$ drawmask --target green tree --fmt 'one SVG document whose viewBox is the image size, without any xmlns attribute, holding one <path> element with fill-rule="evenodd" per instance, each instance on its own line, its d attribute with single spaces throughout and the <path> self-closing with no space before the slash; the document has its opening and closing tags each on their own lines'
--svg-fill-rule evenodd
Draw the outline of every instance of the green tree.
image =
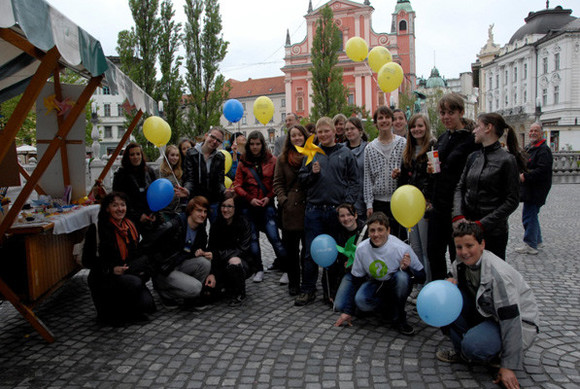
<svg viewBox="0 0 580 389">
<path fill-rule="evenodd" d="M 342 78 L 343 70 L 338 65 L 338 53 L 342 48 L 342 41 L 340 32 L 333 19 L 333 12 L 327 4 L 321 11 L 321 17 L 316 23 L 316 32 L 313 39 L 313 45 L 311 53 L 312 64 L 313 66 L 310 70 L 312 74 L 312 86 L 313 90 L 312 99 L 313 103 L 312 118 L 317 119 L 323 116 L 332 116 L 342 111 L 347 104 L 347 91 Z"/>
<path fill-rule="evenodd" d="M 219 4 L 217 0 L 186 0 L 185 8 L 186 20 L 185 30 L 186 68 L 186 84 L 189 89 L 191 97 L 187 103 L 189 110 L 188 117 L 187 132 L 190 137 L 204 133 L 212 126 L 219 124 L 222 104 L 227 99 L 229 92 L 229 87 L 225 82 L 224 75 L 218 74 L 219 64 L 225 57 L 229 43 L 223 39 L 221 17 L 219 11 Z"/>
<path fill-rule="evenodd" d="M 181 23 L 177 23 L 173 20 L 175 13 L 171 0 L 164 0 L 161 4 L 159 46 L 159 57 L 161 76 L 161 80 L 158 85 L 158 93 L 164 102 L 164 112 L 166 119 L 172 130 L 171 143 L 176 143 L 182 135 L 184 131 L 184 127 L 180 105 L 184 83 L 179 73 L 183 58 L 176 54 L 179 48 L 182 38 L 181 27 Z"/>
</svg>

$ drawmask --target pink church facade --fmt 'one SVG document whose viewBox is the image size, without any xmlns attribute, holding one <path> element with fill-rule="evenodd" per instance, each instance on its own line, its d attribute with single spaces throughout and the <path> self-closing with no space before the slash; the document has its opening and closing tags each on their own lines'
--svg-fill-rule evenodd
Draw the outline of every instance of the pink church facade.
<svg viewBox="0 0 580 389">
<path fill-rule="evenodd" d="M 415 63 L 415 14 L 408 0 L 398 0 L 392 18 L 391 33 L 377 33 L 372 28 L 372 18 L 374 9 L 367 0 L 363 4 L 347 0 L 333 0 L 327 3 L 333 11 L 335 22 L 342 34 L 343 41 L 343 49 L 339 54 L 339 65 L 343 70 L 343 83 L 348 88 L 348 102 L 372 112 L 380 105 L 398 105 L 399 91 L 412 90 L 416 84 Z M 285 92 L 288 112 L 293 112 L 302 117 L 310 116 L 312 104 L 311 93 L 312 95 L 311 74 L 309 70 L 312 66 L 310 55 L 318 17 L 326 4 L 315 10 L 310 9 L 305 17 L 307 25 L 307 35 L 301 43 L 291 44 L 288 36 L 285 48 L 285 66 L 281 69 L 285 75 Z M 369 67 L 367 61 L 354 62 L 348 58 L 344 50 L 344 46 L 349 39 L 356 36 L 363 38 L 371 50 L 375 46 L 385 46 L 391 53 L 394 61 L 400 64 L 404 70 L 405 78 L 399 90 L 384 94 L 377 85 L 376 76 Z M 388 17 L 386 14 L 377 17 Z"/>
</svg>

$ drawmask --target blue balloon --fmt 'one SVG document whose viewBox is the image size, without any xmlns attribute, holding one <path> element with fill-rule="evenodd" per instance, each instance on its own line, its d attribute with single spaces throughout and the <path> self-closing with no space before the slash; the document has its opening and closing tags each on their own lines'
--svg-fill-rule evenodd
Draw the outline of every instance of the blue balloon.
<svg viewBox="0 0 580 389">
<path fill-rule="evenodd" d="M 229 122 L 234 123 L 238 122 L 243 116 L 244 112 L 243 105 L 236 99 L 230 99 L 225 102 L 223 109 L 224 116 Z"/>
<path fill-rule="evenodd" d="M 160 210 L 164 208 L 170 204 L 174 196 L 174 189 L 172 184 L 169 180 L 164 178 L 161 178 L 156 180 L 148 187 L 147 192 L 147 201 L 150 209 L 155 212 Z"/>
<path fill-rule="evenodd" d="M 437 280 L 429 283 L 421 290 L 418 296 L 416 305 L 418 314 L 425 323 L 435 327 L 442 327 L 450 324 L 456 320 L 460 314 L 463 306 L 463 300 L 462 295 L 458 287 L 449 281 L 443 280 Z"/>
<path fill-rule="evenodd" d="M 321 234 L 314 239 L 311 244 L 310 251 L 311 256 L 316 263 L 322 267 L 328 267 L 334 263 L 337 257 L 338 253 L 336 246 L 336 240 L 329 235 L 325 234 Z"/>
</svg>

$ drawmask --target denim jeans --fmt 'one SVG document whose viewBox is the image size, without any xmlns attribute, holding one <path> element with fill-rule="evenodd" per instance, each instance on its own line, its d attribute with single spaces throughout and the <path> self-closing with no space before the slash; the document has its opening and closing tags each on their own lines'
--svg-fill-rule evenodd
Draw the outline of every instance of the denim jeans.
<svg viewBox="0 0 580 389">
<path fill-rule="evenodd" d="M 313 240 L 320 234 L 327 234 L 333 237 L 336 237 L 336 230 L 338 222 L 338 218 L 336 210 L 334 206 L 316 205 L 307 204 L 305 214 L 305 255 L 302 272 L 302 280 L 301 291 L 304 293 L 313 293 L 316 289 L 316 284 L 318 277 L 319 265 L 315 263 L 310 254 L 310 247 Z"/>
<path fill-rule="evenodd" d="M 385 281 L 379 281 L 372 279 L 365 281 L 356 291 L 356 286 L 353 282 L 354 278 L 350 272 L 344 276 L 337 292 L 334 304 L 335 310 L 353 315 L 355 312 L 355 308 L 365 312 L 376 312 L 392 318 L 395 323 L 401 323 L 406 322 L 406 317 L 405 306 L 407 298 L 410 294 L 412 287 L 412 282 L 409 273 L 400 270 L 394 273 L 392 277 Z"/>
<path fill-rule="evenodd" d="M 422 218 L 415 226 L 410 229 L 409 239 L 410 245 L 420 261 L 424 267 L 425 272 L 426 276 L 425 284 L 429 283 L 432 279 L 429 260 L 428 261 L 427 249 L 428 219 Z"/>
<path fill-rule="evenodd" d="M 524 230 L 524 242 L 534 249 L 537 249 L 538 244 L 542 243 L 541 229 L 538 216 L 540 207 L 532 203 L 524 202 L 523 207 L 522 215 L 522 219 Z"/>
<path fill-rule="evenodd" d="M 471 362 L 480 362 L 487 363 L 501 352 L 502 346 L 501 333 L 499 325 L 494 319 L 487 319 L 482 317 L 476 310 L 474 299 L 469 297 L 466 293 L 462 292 L 464 305 L 460 316 L 450 325 L 441 329 L 449 336 L 454 346 L 455 351 L 462 354 L 464 358 Z"/>
<path fill-rule="evenodd" d="M 256 261 L 257 271 L 263 271 L 263 267 L 259 239 L 259 232 L 263 231 L 266 235 L 269 241 L 272 246 L 276 256 L 284 261 L 287 256 L 287 252 L 283 245 L 280 237 L 276 220 L 276 210 L 273 206 L 261 207 L 255 207 L 249 206 L 241 211 L 246 217 L 250 223 L 251 228 L 252 240 L 250 246 L 251 251 L 255 261 Z"/>
</svg>

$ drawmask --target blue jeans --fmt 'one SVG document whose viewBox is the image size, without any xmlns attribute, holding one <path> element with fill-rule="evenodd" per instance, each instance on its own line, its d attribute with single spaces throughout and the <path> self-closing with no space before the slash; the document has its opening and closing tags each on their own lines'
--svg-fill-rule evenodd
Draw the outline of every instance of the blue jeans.
<svg viewBox="0 0 580 389">
<path fill-rule="evenodd" d="M 333 237 L 336 236 L 336 230 L 338 222 L 338 218 L 336 210 L 334 206 L 317 205 L 307 204 L 305 212 L 305 256 L 303 264 L 301 292 L 306 293 L 313 293 L 316 289 L 316 284 L 318 277 L 319 266 L 313 260 L 310 253 L 310 247 L 313 240 L 320 234 L 327 234 Z"/>
<path fill-rule="evenodd" d="M 476 309 L 474 299 L 466 293 L 462 291 L 463 299 L 463 307 L 460 316 L 452 323 L 448 326 L 442 328 L 442 331 L 449 336 L 453 344 L 455 351 L 459 353 L 466 359 L 471 362 L 478 362 L 487 363 L 501 352 L 502 346 L 501 333 L 499 325 L 493 318 L 488 319 L 481 316 Z"/>
<path fill-rule="evenodd" d="M 534 249 L 537 249 L 538 244 L 542 243 L 541 229 L 538 216 L 540 207 L 532 203 L 524 202 L 523 207 L 522 215 L 522 219 L 524 230 L 524 242 Z"/>
<path fill-rule="evenodd" d="M 217 220 L 217 218 L 219 210 L 219 203 L 211 203 L 210 206 L 208 217 L 209 220 L 211 225 Z"/>
<path fill-rule="evenodd" d="M 334 303 L 335 310 L 353 315 L 356 309 L 365 312 L 376 312 L 392 318 L 395 323 L 402 323 L 406 322 L 406 315 L 405 308 L 407 297 L 411 294 L 412 282 L 409 273 L 399 270 L 392 275 L 392 277 L 385 281 L 379 281 L 372 279 L 365 281 L 357 290 L 354 282 L 354 278 L 351 273 L 347 273 L 343 278 L 336 295 Z"/>
<path fill-rule="evenodd" d="M 261 207 L 255 207 L 249 206 L 241 211 L 246 217 L 250 223 L 252 239 L 250 246 L 251 251 L 257 267 L 255 271 L 263 271 L 263 267 L 259 239 L 259 232 L 263 231 L 266 235 L 269 241 L 272 246 L 276 256 L 284 262 L 287 255 L 286 250 L 279 235 L 276 219 L 276 210 L 273 206 Z"/>
</svg>

